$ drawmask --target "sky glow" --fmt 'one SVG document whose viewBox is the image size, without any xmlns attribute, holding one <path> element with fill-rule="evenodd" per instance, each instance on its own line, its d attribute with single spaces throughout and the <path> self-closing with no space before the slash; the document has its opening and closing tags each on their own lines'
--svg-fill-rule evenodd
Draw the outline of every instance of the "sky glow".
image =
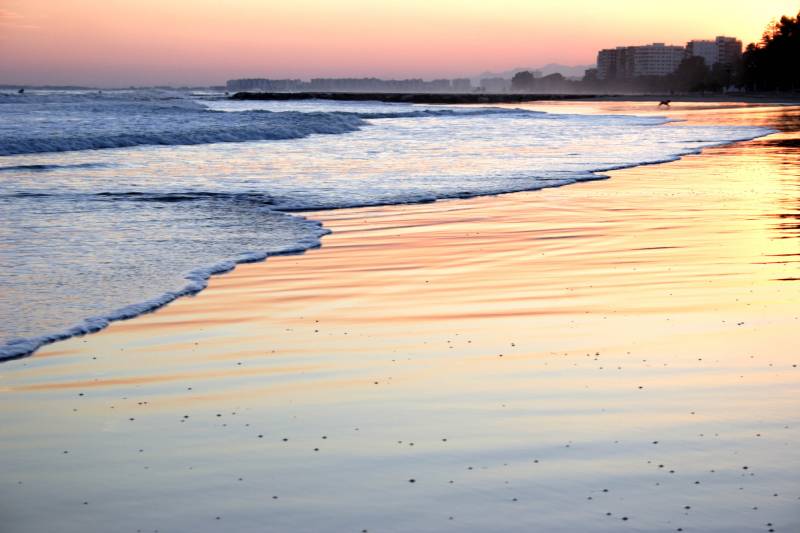
<svg viewBox="0 0 800 533">
<path fill-rule="evenodd" d="M 570 65 L 593 64 L 599 48 L 655 42 L 683 44 L 690 39 L 732 34 L 747 43 L 758 39 L 770 20 L 783 14 L 792 15 L 800 11 L 800 2 L 781 0 L 673 0 L 665 3 L 645 1 L 534 0 L 389 0 L 287 1 L 255 0 L 0 0 L 0 83 L 65 84 L 116 86 L 162 84 L 222 84 L 228 78 L 243 77 L 301 78 L 335 76 L 424 77 L 454 77 L 521 67 L 534 67 L 553 62 Z"/>
</svg>

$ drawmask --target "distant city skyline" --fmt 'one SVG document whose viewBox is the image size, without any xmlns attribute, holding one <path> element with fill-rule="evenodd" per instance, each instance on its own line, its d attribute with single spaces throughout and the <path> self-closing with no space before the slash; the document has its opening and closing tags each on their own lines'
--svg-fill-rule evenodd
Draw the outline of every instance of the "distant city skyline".
<svg viewBox="0 0 800 533">
<path fill-rule="evenodd" d="M 108 1 L 104 0 L 3 0 L 0 10 L 0 84 L 69 84 L 105 87 L 136 85 L 223 85 L 227 79 L 248 77 L 297 78 L 327 77 L 440 78 L 475 77 L 486 71 L 499 71 L 557 63 L 570 66 L 595 64 L 597 50 L 616 46 L 660 42 L 683 46 L 690 40 L 712 39 L 718 35 L 732 35 L 746 43 L 757 41 L 765 27 L 776 15 L 797 13 L 798 1 L 779 0 L 673 1 L 663 7 L 636 1 L 563 0 L 559 2 L 448 0 L 390 0 L 376 3 L 360 0 L 278 2 L 270 0 L 172 0 Z"/>
</svg>

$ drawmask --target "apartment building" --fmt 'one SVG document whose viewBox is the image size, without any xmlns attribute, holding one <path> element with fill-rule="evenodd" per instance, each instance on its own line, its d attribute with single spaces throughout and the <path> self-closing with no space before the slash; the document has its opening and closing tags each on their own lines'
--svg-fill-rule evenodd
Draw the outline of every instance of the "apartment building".
<svg viewBox="0 0 800 533">
<path fill-rule="evenodd" d="M 701 57 L 703 58 L 707 66 L 712 67 L 717 64 L 730 65 L 736 63 L 742 54 L 742 42 L 734 37 L 718 36 L 713 40 L 693 40 L 688 42 L 686 46 L 687 55 Z"/>
<path fill-rule="evenodd" d="M 674 73 L 684 58 L 695 56 L 702 57 L 707 66 L 712 67 L 717 64 L 731 65 L 737 62 L 742 54 L 742 42 L 734 37 L 718 36 L 713 40 L 690 40 L 685 47 L 668 45 L 657 43 L 641 46 L 626 46 L 601 50 L 597 54 L 597 76 L 599 80 L 614 79 L 628 79 L 641 76 L 664 76 Z"/>
<path fill-rule="evenodd" d="M 668 75 L 676 71 L 681 62 L 686 56 L 685 48 L 681 46 L 669 46 L 662 43 L 654 43 L 650 45 L 633 47 L 633 74 L 635 77 L 642 76 L 663 76 Z"/>
<path fill-rule="evenodd" d="M 678 46 L 669 46 L 662 43 L 654 43 L 649 45 L 639 46 L 618 47 L 614 49 L 607 49 L 599 51 L 597 61 L 598 79 L 627 79 L 639 76 L 663 76 L 673 73 L 678 67 L 686 55 L 685 48 Z"/>
</svg>

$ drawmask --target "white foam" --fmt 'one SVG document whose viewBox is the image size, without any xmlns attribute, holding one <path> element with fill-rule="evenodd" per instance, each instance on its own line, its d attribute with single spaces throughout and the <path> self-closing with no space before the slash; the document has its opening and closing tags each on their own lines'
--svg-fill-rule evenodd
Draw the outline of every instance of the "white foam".
<svg viewBox="0 0 800 533">
<path fill-rule="evenodd" d="M 43 346 L 59 341 L 100 331 L 116 321 L 131 319 L 146 313 L 152 312 L 182 297 L 195 294 L 207 288 L 210 277 L 234 270 L 238 264 L 252 263 L 263 261 L 272 256 L 296 254 L 300 254 L 310 249 L 320 246 L 320 237 L 330 231 L 320 229 L 318 235 L 301 239 L 293 245 L 267 251 L 246 253 L 234 259 L 220 261 L 212 266 L 194 269 L 183 278 L 188 282 L 180 289 L 166 292 L 154 298 L 124 306 L 108 313 L 86 318 L 78 324 L 63 330 L 30 338 L 13 339 L 0 346 L 0 361 L 23 357 L 31 354 Z"/>
</svg>

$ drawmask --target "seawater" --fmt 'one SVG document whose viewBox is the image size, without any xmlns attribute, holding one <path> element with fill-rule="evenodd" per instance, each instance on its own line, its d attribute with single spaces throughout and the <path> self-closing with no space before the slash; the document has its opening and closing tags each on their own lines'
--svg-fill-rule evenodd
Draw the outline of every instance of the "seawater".
<svg viewBox="0 0 800 533">
<path fill-rule="evenodd" d="M 326 230 L 297 211 L 422 202 L 538 189 L 603 178 L 603 171 L 672 160 L 707 147 L 766 135 L 770 130 L 755 127 L 690 125 L 670 122 L 662 117 L 554 114 L 502 107 L 438 106 L 332 101 L 234 102 L 219 95 L 164 91 L 36 91 L 22 95 L 0 94 L 0 359 L 23 356 L 50 342 L 102 329 L 111 321 L 135 316 L 205 288 L 209 276 L 232 269 L 237 263 L 262 260 L 270 255 L 301 252 L 318 245 Z"/>
</svg>

